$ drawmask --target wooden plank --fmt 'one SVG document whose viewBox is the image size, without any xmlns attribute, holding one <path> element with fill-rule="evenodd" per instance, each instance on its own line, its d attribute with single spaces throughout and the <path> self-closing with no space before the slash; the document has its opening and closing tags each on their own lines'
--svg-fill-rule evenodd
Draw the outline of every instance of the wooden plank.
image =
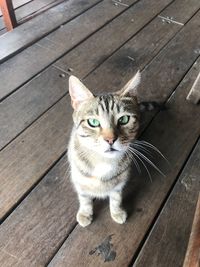
<svg viewBox="0 0 200 267">
<path fill-rule="evenodd" d="M 100 46 L 102 39 L 103 38 L 104 42 L 108 42 L 110 32 L 103 35 L 107 37 L 103 37 L 102 38 L 101 30 L 95 34 L 88 39 L 66 55 L 64 56 L 54 64 L 68 73 L 68 69 L 72 69 L 74 74 L 81 78 L 84 78 L 84 76 L 88 75 L 92 68 L 97 67 L 99 63 L 103 62 L 106 59 L 105 50 L 101 51 L 101 46 Z M 163 22 L 161 24 L 161 18 L 157 19 L 154 19 L 154 24 L 150 23 L 146 28 L 136 35 L 132 42 L 130 42 L 121 49 L 121 59 L 118 59 L 118 62 L 123 61 L 124 62 L 126 56 L 129 56 L 133 58 L 135 62 L 137 62 L 137 56 L 140 54 L 143 59 L 144 50 L 147 50 L 146 55 L 151 56 L 148 50 L 150 46 L 147 45 L 145 41 L 145 35 L 148 39 L 149 34 L 148 32 L 150 31 L 152 35 L 152 40 L 157 37 L 158 51 L 159 51 L 159 36 L 162 36 L 160 39 L 163 40 L 162 31 L 163 31 L 163 35 L 168 34 L 171 36 L 172 32 L 174 33 L 180 29 L 181 25 L 177 24 L 170 24 Z M 165 9 L 158 15 L 164 16 L 166 10 L 170 10 L 171 14 L 175 16 L 176 12 L 184 17 L 182 21 L 185 25 L 187 22 L 194 14 L 200 7 L 200 2 L 194 1 L 192 5 L 188 8 L 184 1 L 185 6 L 179 0 L 173 2 Z M 90 57 L 88 58 L 87 54 L 81 52 L 86 50 L 95 51 L 95 53 L 90 53 Z M 156 42 L 152 42 L 151 45 L 156 47 Z M 111 44 L 107 43 L 106 48 L 110 45 Z M 166 26 L 169 30 L 164 30 Z M 56 49 L 53 46 L 52 49 Z M 138 50 L 140 46 L 142 48 Z M 156 32 L 154 36 L 154 31 Z M 137 63 L 132 64 L 137 65 Z M 84 62 L 84 65 L 81 63 Z M 117 27 L 115 31 L 117 31 Z M 123 34 L 123 32 L 120 33 Z M 128 63 L 128 57 L 127 60 Z"/>
<path fill-rule="evenodd" d="M 173 91 L 175 87 L 175 84 L 179 83 L 184 75 L 200 54 L 199 46 L 200 40 L 200 36 L 198 33 L 198 28 L 200 24 L 200 10 L 181 30 L 165 47 L 153 60 L 147 67 L 145 67 L 146 70 L 143 76 L 143 82 L 141 85 L 139 92 L 139 97 L 144 101 L 152 101 L 150 100 L 161 102 L 165 101 Z M 113 56 L 93 72 L 87 79 L 88 87 L 92 86 L 97 91 L 101 91 L 109 85 L 108 90 L 115 89 L 121 87 L 125 82 L 131 78 L 135 70 L 133 67 L 138 68 L 137 62 L 132 62 L 128 64 L 123 64 L 125 60 L 121 61 L 125 58 L 116 55 Z M 115 75 L 112 74 L 112 70 L 111 66 L 115 65 L 118 64 L 118 68 L 116 70 Z M 148 92 L 145 85 L 148 84 Z M 108 77 L 105 82 L 104 76 Z M 97 81 L 101 79 L 101 84 Z M 160 95 L 160 90 L 162 91 L 162 95 Z M 134 59 L 134 54 L 131 55 Z M 97 75 L 99 79 L 96 79 Z M 159 91 L 158 88 L 158 83 L 159 85 Z"/>
<path fill-rule="evenodd" d="M 67 145 L 67 140 L 70 133 L 70 128 L 72 124 L 71 119 L 71 112 L 69 99 L 65 97 L 57 104 L 41 117 L 15 140 L 1 152 L 0 167 L 0 183 L 4 186 L 0 188 L 0 220 L 25 194 L 47 171 L 53 164 L 63 153 L 66 149 Z M 11 187 L 13 190 L 9 191 Z"/>
<path fill-rule="evenodd" d="M 79 0 L 73 1 L 75 0 L 69 0 L 48 10 L 44 13 L 21 25 L 11 33 L 7 33 L 6 35 L 0 36 L 0 62 L 4 61 L 9 57 L 10 57 L 18 51 L 23 49 L 44 36 L 51 31 L 55 30 L 57 28 L 62 24 L 65 23 L 71 19 L 101 1 L 99 0 L 84 0 L 86 1 Z"/>
<path fill-rule="evenodd" d="M 18 207 L 10 217 L 1 225 L 0 234 L 0 265 L 5 267 L 10 266 L 45 266 L 58 249 L 60 244 L 75 225 L 75 211 L 78 207 L 78 202 L 76 198 L 72 187 L 66 172 L 67 164 L 67 158 L 63 157 L 49 173 L 45 177 L 37 187 L 30 193 L 28 197 L 19 208 Z M 9 265 L 8 260 L 13 262 Z M 19 244 L 16 246 L 16 240 Z M 7 237 L 4 233 L 8 233 Z M 30 222 L 30 216 L 32 219 Z M 10 237 L 8 241 L 8 236 Z"/>
<path fill-rule="evenodd" d="M 136 261 L 133 266 L 136 267 L 146 267 L 144 266 L 153 267 L 166 267 L 170 266 L 172 267 L 183 266 L 184 259 L 191 228 L 197 199 L 200 189 L 199 168 L 200 170 L 200 141 L 199 141 L 178 180 L 168 200 L 160 214 L 158 219 L 155 224 Z M 197 262 L 199 254 L 198 252 L 199 248 L 196 248 L 197 255 L 193 257 L 193 263 Z M 186 265 L 187 266 L 196 267 L 200 266 L 198 264 Z"/>
<path fill-rule="evenodd" d="M 115 38 L 120 38 L 122 32 L 125 31 L 127 35 L 126 40 L 132 36 L 136 29 L 139 30 L 143 26 L 150 20 L 166 6 L 172 1 L 170 0 L 163 0 L 159 1 L 159 3 L 154 0 L 149 1 L 145 0 L 140 0 L 142 1 L 137 2 L 134 6 L 128 9 L 127 12 L 122 14 L 119 19 L 114 21 L 114 23 L 110 24 L 110 28 L 116 30 L 112 34 L 112 39 L 114 43 Z M 72 21 L 61 28 L 57 31 L 52 33 L 47 36 L 48 40 L 52 41 L 58 45 L 61 44 L 66 44 L 69 38 L 79 38 L 82 34 L 82 30 L 85 26 L 88 27 L 87 18 L 84 19 L 86 20 L 85 24 L 74 32 L 73 29 L 74 26 Z M 93 22 L 95 22 L 95 19 L 102 16 L 102 12 L 92 14 L 94 17 Z M 141 13 L 141 16 L 137 17 L 136 14 Z M 134 20 L 131 24 L 131 18 L 134 18 Z M 106 41 L 107 36 L 104 37 L 106 38 L 101 41 Z M 119 5 L 114 7 L 119 8 Z M 133 34 L 131 30 L 133 27 Z M 146 8 L 146 14 L 144 11 Z M 88 25 L 91 27 L 93 25 Z M 113 2 L 110 3 L 113 5 Z M 71 32 L 69 31 L 71 28 Z M 145 17 L 144 14 L 145 13 Z"/>
<path fill-rule="evenodd" d="M 175 1 L 173 7 L 172 5 L 170 6 L 162 12 L 161 16 L 166 17 L 164 18 L 169 18 L 170 21 L 171 19 L 171 23 L 178 23 L 185 24 L 185 20 L 186 22 L 190 17 L 191 11 L 192 13 L 195 9 L 196 7 L 196 11 L 200 8 L 199 4 L 200 4 L 198 0 L 193 0 L 189 2 L 186 0 L 177 0 L 179 1 Z M 186 14 L 183 15 L 182 11 L 184 10 L 187 10 Z"/>
<path fill-rule="evenodd" d="M 10 177 L 11 184 L 8 178 L 8 185 L 1 186 L 2 188 L 4 187 L 2 194 L 3 196 L 1 201 L 2 207 L 4 207 L 0 213 L 0 217 L 3 217 L 21 197 L 25 194 L 29 187 L 35 183 L 42 174 L 46 172 L 50 165 L 55 161 L 57 156 L 62 154 L 64 150 L 59 147 L 55 147 L 56 152 L 55 156 L 54 154 L 49 155 L 49 150 L 45 151 L 41 144 L 38 149 L 42 149 L 41 155 L 45 155 L 42 153 L 48 153 L 45 156 L 45 163 L 40 156 L 36 156 L 41 164 L 42 161 L 44 163 L 37 167 L 39 168 L 38 172 L 32 173 L 29 169 L 27 162 L 28 158 L 26 154 L 29 153 L 30 157 L 36 157 L 33 155 L 36 151 L 33 151 L 29 142 L 26 142 L 27 146 L 27 153 L 23 153 L 22 159 L 15 156 L 11 161 L 10 154 L 15 155 L 11 151 L 17 149 L 16 150 L 16 155 L 19 153 L 20 149 L 19 144 L 21 139 L 16 139 L 14 142 L 1 152 L 1 157 L 2 161 L 0 163 L 4 168 L 2 167 L 6 173 L 0 174 L 0 177 L 3 177 L 2 184 L 6 181 L 4 177 Z M 107 69 L 109 76 L 105 76 L 109 82 L 110 80 L 110 75 L 114 80 L 120 65 L 115 63 Z M 129 70 L 125 72 L 119 73 L 119 77 L 126 82 L 131 74 Z M 94 85 L 90 84 L 90 88 L 95 88 L 96 81 L 98 80 L 99 84 L 104 82 L 102 79 L 101 72 L 98 77 L 97 74 L 93 80 Z M 20 179 L 21 175 L 27 178 L 27 185 L 20 183 Z M 196 17 L 190 22 L 192 28 L 185 28 L 190 32 L 193 27 L 194 21 L 198 19 Z M 135 69 L 131 64 L 131 71 L 134 72 L 138 67 L 136 64 Z M 23 136 L 29 135 L 29 131 L 25 131 Z M 12 177 L 16 171 L 17 175 L 13 181 Z M 12 169 L 10 169 L 9 162 L 13 162 Z M 33 136 L 42 136 L 37 133 L 33 133 Z M 85 80 L 88 82 L 93 73 Z M 36 162 L 34 163 L 32 158 L 30 160 L 31 164 L 36 164 Z M 36 143 L 40 144 L 45 141 L 37 141 Z M 193 29 L 193 33 L 196 39 L 195 31 Z M 184 36 L 187 34 L 183 31 L 182 35 Z M 123 69 L 125 69 L 126 64 L 123 64 Z M 31 127 L 37 127 L 37 123 Z M 52 122 L 56 119 L 50 119 Z M 63 132 L 67 131 L 65 127 Z M 19 168 L 21 163 L 23 167 Z M 47 133 L 44 138 L 49 135 Z M 32 138 L 27 136 L 29 140 Z M 9 193 L 13 190 L 13 194 Z M 21 160 L 19 165 L 18 160 Z M 109 71 L 111 68 L 113 72 Z M 112 88 L 115 90 L 116 86 Z M 42 124 L 39 126 L 43 128 Z M 21 169 L 22 173 L 18 171 Z M 10 151 L 8 154 L 7 155 L 7 151 Z M 14 184 L 16 183 L 16 189 Z M 147 84 L 150 82 L 148 80 Z M 70 106 L 70 101 L 68 105 Z M 173 84 L 176 86 L 176 83 Z M 58 128 L 61 129 L 61 126 Z M 62 136 L 65 138 L 65 135 Z M 35 139 L 32 140 L 35 142 Z M 57 145 L 57 143 L 54 144 Z"/>
<path fill-rule="evenodd" d="M 114 223 L 110 217 L 108 207 L 103 204 L 96 210 L 96 217 L 93 223 L 87 228 L 82 228 L 77 226 L 67 239 L 55 257 L 49 265 L 49 267 L 76 266 L 99 266 L 103 265 L 108 266 L 129 266 L 131 261 L 153 220 L 161 205 L 174 182 L 182 166 L 199 136 L 200 131 L 198 106 L 188 104 L 184 99 L 188 92 L 188 87 L 191 83 L 192 72 L 190 72 L 180 85 L 174 94 L 166 105 L 166 109 L 159 113 L 148 128 L 144 133 L 141 138 L 152 143 L 161 150 L 171 163 L 171 169 L 165 169 L 161 161 L 156 162 L 165 170 L 166 178 L 161 178 L 157 173 L 153 173 L 153 182 L 150 184 L 145 173 L 138 177 L 131 177 L 132 185 L 129 185 L 128 192 L 125 198 L 124 204 L 129 213 L 129 217 L 127 223 L 121 226 Z M 104 254 L 93 253 L 97 247 L 104 243 L 105 239 L 112 235 L 112 249 L 116 254 L 114 261 L 105 262 Z M 184 105 L 184 109 L 179 108 Z M 140 265 L 144 267 L 150 265 Z"/>
<path fill-rule="evenodd" d="M 29 125 L 42 113 L 44 112 L 60 98 L 66 93 L 66 86 L 67 82 L 62 77 L 62 72 L 53 70 L 50 66 L 46 71 L 26 85 L 17 92 L 6 99 L 1 103 L 0 110 L 0 134 L 2 137 L 0 141 L 0 150 Z M 146 26 L 143 30 L 127 43 L 124 48 L 120 50 L 131 52 L 131 47 L 134 47 L 134 52 L 136 55 L 135 59 L 140 66 L 147 64 L 150 59 L 159 51 L 180 28 L 180 25 L 161 24 L 159 18 L 155 18 L 151 23 Z M 92 57 L 90 57 L 91 53 L 96 48 L 89 46 L 84 49 L 81 45 L 84 56 L 77 57 L 77 52 L 74 48 L 74 54 L 70 53 L 70 57 L 83 59 L 80 61 L 74 61 L 77 63 L 75 69 L 79 69 L 82 73 L 78 75 L 81 79 L 95 67 L 94 63 L 98 64 L 99 58 L 99 54 L 94 52 Z M 100 49 L 102 56 L 107 47 L 106 45 L 105 48 Z M 37 59 L 31 62 L 33 66 L 37 65 Z M 17 62 L 20 67 L 22 62 Z M 86 65 L 86 57 L 89 58 Z M 13 79 L 9 82 L 14 83 Z M 148 45 L 151 40 L 151 46 Z M 144 48 L 148 46 L 148 50 Z M 5 85 L 3 81 L 1 85 Z M 97 43 L 100 41 L 97 38 Z M 12 76 L 16 78 L 16 75 Z"/>
<path fill-rule="evenodd" d="M 186 256 L 185 258 L 183 267 L 197 267 L 199 266 L 200 252 L 199 247 L 200 249 L 200 238 L 199 240 L 200 232 L 200 195 L 199 193 L 198 201 L 196 207 L 196 209 L 191 232 L 188 246 Z M 199 163 L 199 167 L 200 169 L 200 165 Z M 200 189 L 200 186 L 199 187 Z"/>
<path fill-rule="evenodd" d="M 30 4 L 25 5 L 19 9 L 16 10 L 16 16 L 18 20 L 19 21 L 24 20 L 28 17 L 32 17 L 37 14 L 37 15 L 45 10 L 49 9 L 49 8 L 57 5 L 65 1 L 63 0 L 35 0 L 29 3 Z"/>
<path fill-rule="evenodd" d="M 26 128 L 44 112 L 48 109 L 67 93 L 68 75 L 66 74 L 63 76 L 61 71 L 54 68 L 55 67 L 50 67 L 50 68 L 37 77 L 25 86 L 19 89 L 19 91 L 3 101 L 0 106 L 0 150 L 22 131 Z"/>
<path fill-rule="evenodd" d="M 96 68 L 100 64 L 106 60 L 107 57 L 117 49 L 117 45 L 115 43 L 120 41 L 122 45 L 126 40 L 136 33 L 146 23 L 162 10 L 163 6 L 158 7 L 158 1 L 151 1 L 151 9 L 149 6 L 149 1 L 141 1 L 136 4 L 125 13 L 120 16 L 119 19 L 114 21 L 99 31 L 66 55 L 56 62 L 54 65 L 68 72 L 68 69 L 72 69 L 74 74 L 81 78 L 82 78 L 90 73 L 92 69 Z M 160 48 L 159 37 L 161 42 L 166 42 L 164 34 L 167 34 L 166 39 L 170 40 L 175 33 L 180 29 L 181 25 L 174 25 L 162 24 L 160 19 L 156 18 L 149 24 L 129 42 L 123 46 L 124 59 L 129 56 L 132 57 L 137 57 L 139 53 L 144 54 L 146 49 L 146 55 L 151 56 L 148 52 L 148 49 L 155 51 Z M 82 51 L 94 51 L 94 53 L 90 53 L 89 59 L 87 53 L 82 53 Z M 110 41 L 109 35 L 113 36 L 112 43 Z M 151 46 L 148 45 L 146 39 L 151 42 Z M 148 39 L 150 34 L 152 35 L 151 41 Z M 155 37 L 157 40 L 157 45 L 154 41 Z M 142 16 L 136 16 L 139 12 Z M 128 57 L 126 61 L 131 61 Z M 130 22 L 133 17 L 134 21 Z M 103 40 L 104 46 L 101 45 Z M 142 48 L 139 50 L 140 45 Z M 120 65 L 120 60 L 118 62 Z"/>
<path fill-rule="evenodd" d="M 2 12 L 3 15 L 3 19 L 6 27 L 8 31 L 14 30 L 12 29 L 17 26 L 17 23 L 14 10 L 13 8 L 12 1 L 10 0 L 0 0 L 0 8 Z"/>
<path fill-rule="evenodd" d="M 0 92 L 0 100 L 6 96 L 42 70 L 49 65 L 58 58 L 64 53 L 71 48 L 77 44 L 73 38 L 66 42 L 63 46 L 57 45 L 53 47 L 55 49 L 49 49 L 52 47 L 41 47 L 44 43 L 44 41 L 39 42 L 40 47 L 36 44 L 23 51 L 19 54 L 0 65 L 0 78 L 2 86 Z M 87 27 L 85 33 L 82 29 L 82 38 L 85 38 L 92 33 L 97 30 L 120 13 L 127 8 L 123 6 L 119 8 L 107 1 L 102 1 L 98 5 L 87 11 L 82 15 L 74 19 L 73 22 L 74 27 L 69 29 L 69 33 L 73 30 L 75 34 L 76 32 L 85 21 L 86 18 L 90 26 L 93 22 L 95 11 L 99 14 L 106 10 L 106 12 L 104 12 L 104 16 L 100 16 L 95 19 L 95 25 L 92 27 Z M 17 65 L 21 67 L 18 68 L 12 67 Z M 78 41 L 82 41 L 81 37 Z M 132 0 L 133 4 L 135 0 Z M 100 10 L 101 12 L 97 11 Z"/>
<path fill-rule="evenodd" d="M 120 226 L 111 221 L 107 205 L 101 204 L 96 207 L 97 218 L 91 227 L 83 230 L 78 227 L 67 241 L 68 254 L 73 248 L 68 246 L 74 244 L 72 238 L 79 235 L 84 241 L 78 247 L 74 247 L 76 256 L 68 261 L 69 266 L 81 266 L 72 263 L 82 254 L 82 266 L 91 266 L 104 264 L 116 266 L 127 266 L 122 263 L 129 261 L 140 243 L 153 218 L 160 205 L 161 201 L 165 196 L 183 164 L 199 134 L 199 120 L 198 106 L 192 105 L 184 101 L 192 80 L 193 70 L 185 79 L 167 105 L 167 109 L 162 111 L 145 133 L 142 138 L 150 141 L 157 146 L 169 159 L 172 164 L 171 171 L 167 171 L 167 178 L 161 180 L 157 174 L 153 175 L 153 183 L 149 184 L 145 174 L 133 182 L 133 189 L 126 197 L 125 202 L 130 214 L 127 224 Z M 66 229 L 64 238 L 65 224 L 73 226 L 72 219 L 77 206 L 72 204 L 73 208 L 69 213 L 67 201 L 71 203 L 76 194 L 69 196 L 69 201 L 66 193 L 60 190 L 70 185 L 64 178 L 61 182 L 60 189 L 55 188 L 56 183 L 45 179 L 47 185 L 41 194 L 37 194 L 40 184 L 4 222 L 0 230 L 0 248 L 17 258 L 33 260 L 39 264 L 41 259 L 43 267 L 49 260 L 49 254 L 55 253 L 68 234 Z M 65 108 L 70 106 L 70 99 L 66 97 L 36 122 L 7 147 L 3 152 L 8 151 L 0 157 L 12 161 L 12 170 L 16 175 L 9 174 L 11 167 L 1 166 L 0 169 L 5 171 L 6 182 L 10 181 L 18 183 L 25 176 L 26 183 L 22 181 L 23 186 L 26 187 L 29 179 L 43 174 L 48 163 L 56 152 L 60 151 L 60 155 L 64 152 L 66 141 L 69 135 L 67 123 L 71 123 L 71 112 Z M 117 259 L 121 259 L 122 264 L 117 265 L 117 262 L 103 263 L 103 259 L 95 255 L 88 254 L 110 234 L 114 234 L 112 242 L 117 253 Z M 58 182 L 61 178 L 63 172 L 57 174 L 57 166 L 51 178 L 59 177 Z M 65 253 L 64 246 L 51 264 L 53 267 L 60 254 Z M 10 192 L 13 201 L 15 194 Z M 184 104 L 184 110 L 178 108 Z M 62 266 L 63 262 L 59 262 L 58 266 Z M 65 261 L 65 255 L 60 259 Z M 28 261 L 25 266 L 32 264 Z M 89 265 L 86 264 L 88 259 L 90 260 Z M 51 205 L 53 200 L 56 205 Z M 167 144 L 162 140 L 168 140 Z M 43 198 L 46 202 L 43 206 Z M 20 146 L 23 141 L 24 147 Z M 27 159 L 25 163 L 23 157 Z M 61 166 L 66 170 L 66 166 Z M 36 211 L 31 211 L 35 207 Z M 30 173 L 32 169 L 32 177 Z M 3 256 L 0 256 L 1 261 Z"/>
</svg>

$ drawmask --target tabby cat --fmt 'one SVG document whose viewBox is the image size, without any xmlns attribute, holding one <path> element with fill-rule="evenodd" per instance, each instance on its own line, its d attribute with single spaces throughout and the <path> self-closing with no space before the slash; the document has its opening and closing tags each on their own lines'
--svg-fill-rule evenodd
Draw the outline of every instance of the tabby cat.
<svg viewBox="0 0 200 267">
<path fill-rule="evenodd" d="M 131 144 L 138 134 L 139 124 L 139 108 L 136 91 L 141 79 L 140 71 L 137 73 L 122 89 L 114 93 L 100 95 L 98 96 L 93 95 L 80 80 L 73 76 L 69 77 L 69 90 L 72 106 L 74 110 L 73 117 L 74 125 L 71 135 L 68 152 L 68 157 L 71 169 L 71 178 L 78 195 L 80 206 L 77 215 L 77 220 L 80 225 L 84 227 L 88 225 L 92 222 L 93 214 L 93 198 L 104 198 L 109 197 L 110 212 L 113 220 L 121 225 L 126 221 L 127 215 L 126 211 L 122 207 L 122 191 L 127 181 L 132 158 L 130 153 Z"/>
</svg>

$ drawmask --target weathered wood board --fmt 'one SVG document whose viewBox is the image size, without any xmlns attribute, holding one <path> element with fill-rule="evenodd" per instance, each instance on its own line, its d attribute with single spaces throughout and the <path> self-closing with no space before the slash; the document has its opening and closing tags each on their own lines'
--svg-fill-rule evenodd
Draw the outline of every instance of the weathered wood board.
<svg viewBox="0 0 200 267">
<path fill-rule="evenodd" d="M 188 1 L 186 0 L 179 0 L 177 1 L 176 1 L 162 12 L 161 16 L 162 16 L 165 18 L 169 19 L 169 22 L 174 23 L 181 24 L 185 24 L 185 20 L 186 21 L 191 18 L 191 16 L 190 14 L 195 11 L 197 12 L 200 7 L 200 2 L 197 0 L 192 0 L 188 5 Z M 184 13 L 183 15 L 183 11 L 187 11 L 188 12 L 184 12 L 185 14 Z"/>
<path fill-rule="evenodd" d="M 158 218 L 134 265 L 134 267 L 173 267 L 183 266 L 186 251 L 191 229 L 194 216 L 195 209 L 200 188 L 199 169 L 200 171 L 200 140 L 196 146 L 177 182 Z M 190 266 L 196 267 L 199 265 L 187 265 Z"/>
<path fill-rule="evenodd" d="M 180 31 L 150 63 L 145 69 L 145 73 L 142 78 L 143 82 L 139 92 L 140 97 L 143 101 L 147 101 L 151 100 L 161 102 L 165 101 L 174 90 L 174 84 L 178 84 L 181 80 L 183 76 L 198 57 L 200 52 L 199 48 L 200 40 L 199 30 L 200 20 L 200 10 Z M 93 72 L 86 80 L 89 88 L 92 87 L 98 92 L 102 92 L 104 88 L 109 87 L 108 89 L 112 89 L 115 90 L 123 85 L 132 77 L 136 70 L 133 70 L 134 62 L 130 64 L 123 64 L 122 57 L 118 57 L 118 55 L 113 55 L 113 56 Z M 119 65 L 114 75 L 112 73 L 112 65 Z M 105 82 L 104 76 L 108 77 Z M 101 83 L 97 82 L 100 78 Z M 146 86 L 148 83 L 148 90 Z M 128 61 L 127 57 L 125 61 Z M 158 83 L 159 85 L 159 91 L 158 88 Z"/>
<path fill-rule="evenodd" d="M 55 70 L 51 67 L 42 73 L 19 90 L 3 101 L 0 107 L 0 133 L 2 137 L 0 141 L 0 149 L 2 148 L 37 118 L 67 92 L 67 80 L 62 78 L 63 75 L 61 70 Z M 148 63 L 156 54 L 171 38 L 181 27 L 177 25 L 161 24 L 159 18 L 156 18 L 144 28 L 132 39 L 125 44 L 117 53 L 126 60 L 127 52 L 132 57 L 131 48 L 134 47 L 134 61 L 141 67 Z M 76 56 L 80 52 L 79 48 L 73 49 L 74 53 L 70 53 L 69 58 L 79 58 L 78 63 L 75 59 L 76 65 L 72 65 L 75 67 L 75 73 L 77 69 L 81 71 L 81 76 L 79 73 L 78 77 L 82 78 L 94 69 L 96 64 L 98 64 L 99 58 L 99 54 L 90 58 L 91 50 L 95 52 L 91 53 L 94 55 L 98 54 L 88 46 L 89 47 L 84 49 L 83 57 Z M 94 41 L 92 36 L 91 42 L 94 44 L 98 44 L 99 40 Z M 128 57 L 126 63 L 129 67 L 131 62 L 132 63 Z M 105 48 L 99 49 L 102 56 L 106 47 Z M 122 41 L 120 38 L 115 45 L 120 45 Z M 120 64 L 118 66 L 115 64 L 114 68 L 119 68 Z M 88 57 L 87 64 L 86 61 L 86 57 Z M 151 46 L 149 46 L 149 42 L 151 42 Z M 148 46 L 148 50 L 144 48 Z M 102 32 L 101 37 L 104 36 Z M 66 60 L 67 56 L 63 59 Z"/>
<path fill-rule="evenodd" d="M 62 97 L 68 92 L 68 74 L 62 75 L 61 71 L 53 67 L 49 67 L 49 68 L 25 86 L 21 88 L 15 93 L 10 97 L 6 98 L 0 105 L 0 150 L 6 145 L 21 132 L 25 129 L 54 104 Z"/>
<path fill-rule="evenodd" d="M 37 267 L 41 266 L 45 266 L 57 250 L 68 234 L 73 228 L 75 224 L 75 212 L 78 207 L 78 202 L 73 190 L 66 171 L 67 169 L 67 158 L 63 157 L 49 173 L 45 177 L 42 181 L 28 196 L 23 202 L 2 225 L 0 229 L 0 265 L 5 267 L 10 266 L 18 266 L 22 267 L 33 266 Z"/>
<path fill-rule="evenodd" d="M 107 1 L 103 1 L 97 5 L 87 11 L 83 15 L 77 16 L 73 21 L 74 27 L 73 31 L 76 36 L 76 31 L 84 22 L 86 17 L 88 22 L 90 26 L 85 28 L 85 32 L 82 28 L 82 37 L 75 41 L 73 38 L 68 40 L 66 43 L 61 46 L 59 45 L 54 46 L 54 43 L 47 41 L 49 46 L 45 46 L 47 38 L 45 38 L 13 57 L 8 60 L 4 63 L 0 65 L 0 78 L 1 82 L 0 93 L 0 99 L 4 98 L 26 82 L 34 76 L 40 72 L 67 51 L 74 46 L 83 39 L 90 35 L 116 16 L 128 7 L 123 6 L 119 8 Z M 95 24 L 92 28 L 90 25 L 93 24 L 94 14 L 96 13 L 100 14 L 106 9 L 105 15 L 95 19 Z M 67 35 L 73 30 L 69 27 L 69 33 L 65 32 Z M 132 0 L 133 3 L 136 0 Z M 18 68 L 14 67 L 18 65 Z"/>
<path fill-rule="evenodd" d="M 0 62 L 2 62 L 12 55 L 30 45 L 34 42 L 41 38 L 51 31 L 55 30 L 57 28 L 62 24 L 65 23 L 71 19 L 101 1 L 99 0 L 84 0 L 86 1 L 78 0 L 70 0 L 56 6 L 42 14 L 23 24 L 16 28 L 14 31 L 6 33 L 6 35 L 0 36 Z M 43 23 L 44 20 L 49 22 L 47 23 Z M 21 38 L 22 35 L 25 38 Z"/>
</svg>

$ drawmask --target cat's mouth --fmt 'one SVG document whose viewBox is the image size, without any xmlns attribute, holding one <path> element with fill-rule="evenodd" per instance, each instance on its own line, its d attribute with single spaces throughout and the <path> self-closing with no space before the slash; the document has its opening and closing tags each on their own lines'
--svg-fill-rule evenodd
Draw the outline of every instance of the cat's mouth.
<svg viewBox="0 0 200 267">
<path fill-rule="evenodd" d="M 105 151 L 105 153 L 110 152 L 116 152 L 117 151 L 117 152 L 119 151 L 113 148 L 111 147 Z"/>
</svg>

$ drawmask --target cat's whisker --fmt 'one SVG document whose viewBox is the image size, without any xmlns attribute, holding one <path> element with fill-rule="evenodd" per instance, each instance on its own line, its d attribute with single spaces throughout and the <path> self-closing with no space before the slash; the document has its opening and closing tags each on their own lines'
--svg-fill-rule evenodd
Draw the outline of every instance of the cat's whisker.
<svg viewBox="0 0 200 267">
<path fill-rule="evenodd" d="M 152 144 L 146 141 L 142 140 L 135 140 L 134 143 L 142 145 L 150 148 L 158 153 L 169 165 L 171 165 L 167 158 L 165 157 L 159 149 Z"/>
<path fill-rule="evenodd" d="M 148 149 L 143 146 L 139 144 L 134 143 L 134 144 L 131 146 L 136 147 L 137 150 L 137 147 L 141 150 L 148 154 L 150 157 L 153 157 L 153 155 Z"/>
<path fill-rule="evenodd" d="M 130 146 L 129 148 L 130 150 L 129 151 L 133 153 L 138 159 L 142 164 L 147 172 L 147 173 L 149 177 L 151 182 L 152 182 L 152 177 L 147 167 L 143 161 L 135 151 L 134 152 Z"/>
<path fill-rule="evenodd" d="M 136 158 L 134 158 L 134 156 L 130 153 L 128 152 L 130 151 L 125 151 L 126 155 L 130 158 L 131 158 L 131 159 L 134 163 L 139 173 L 141 174 L 141 169 L 138 163 Z"/>
<path fill-rule="evenodd" d="M 166 177 L 166 176 L 153 162 L 143 154 L 139 151 L 133 148 L 132 148 L 134 151 L 136 153 L 145 160 L 155 169 L 164 177 Z"/>
</svg>

